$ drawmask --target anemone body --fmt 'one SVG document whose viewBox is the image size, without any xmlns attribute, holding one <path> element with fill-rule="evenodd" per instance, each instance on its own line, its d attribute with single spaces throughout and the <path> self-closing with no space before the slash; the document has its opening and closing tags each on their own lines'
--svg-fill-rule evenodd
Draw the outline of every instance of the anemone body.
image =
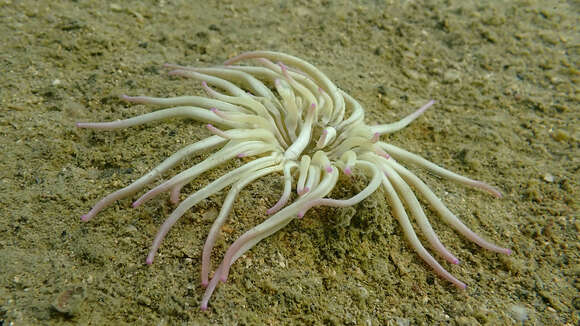
<svg viewBox="0 0 580 326">
<path fill-rule="evenodd" d="M 169 65 L 170 74 L 200 80 L 207 95 L 164 98 L 121 96 L 127 102 L 163 106 L 167 108 L 125 120 L 109 122 L 78 122 L 78 128 L 118 129 L 170 118 L 186 118 L 204 122 L 213 135 L 181 149 L 135 182 L 101 199 L 81 220 L 88 221 L 100 211 L 118 200 L 139 192 L 158 179 L 183 159 L 204 150 L 216 150 L 208 158 L 162 182 L 144 194 L 133 203 L 134 208 L 163 192 L 169 192 L 171 201 L 178 205 L 159 229 L 146 260 L 150 264 L 169 230 L 187 210 L 214 194 L 229 188 L 227 195 L 208 235 L 202 254 L 201 283 L 206 289 L 201 301 L 201 309 L 207 309 L 209 300 L 219 282 L 225 282 L 231 265 L 242 255 L 263 239 L 278 231 L 296 218 L 303 218 L 309 209 L 319 206 L 345 207 L 355 205 L 382 188 L 411 247 L 438 275 L 460 288 L 465 288 L 465 284 L 446 271 L 422 245 L 409 219 L 408 210 L 431 248 L 450 263 L 456 264 L 460 261 L 445 248 L 433 230 L 415 194 L 420 194 L 448 225 L 483 248 L 508 255 L 510 250 L 488 242 L 465 226 L 441 201 L 422 180 L 397 161 L 405 162 L 428 170 L 445 178 L 486 191 L 497 198 L 502 194 L 490 185 L 451 172 L 414 154 L 380 140 L 380 136 L 397 131 L 406 126 L 435 103 L 430 101 L 413 113 L 394 123 L 370 126 L 364 123 L 364 110 L 356 100 L 333 84 L 328 77 L 311 64 L 291 55 L 267 51 L 256 51 L 242 54 L 227 61 L 221 66 L 202 68 Z M 284 182 L 284 190 L 276 204 L 265 212 L 269 217 L 242 235 L 229 248 L 210 280 L 210 256 L 220 230 L 227 219 L 237 196 L 246 185 L 268 174 L 280 174 Z M 226 162 L 241 157 L 249 157 L 246 163 L 218 178 L 180 202 L 180 189 L 198 176 Z M 340 173 L 351 175 L 355 169 L 368 176 L 369 183 L 361 192 L 350 198 L 340 199 L 327 198 L 337 183 Z M 240 61 L 252 61 L 254 65 L 236 65 Z"/>
</svg>

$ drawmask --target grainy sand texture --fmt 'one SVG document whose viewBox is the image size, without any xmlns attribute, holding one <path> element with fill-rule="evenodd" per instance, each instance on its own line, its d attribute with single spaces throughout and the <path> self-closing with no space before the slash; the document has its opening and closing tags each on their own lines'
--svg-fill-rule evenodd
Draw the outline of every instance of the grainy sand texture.
<svg viewBox="0 0 580 326">
<path fill-rule="evenodd" d="M 114 1 L 64 1 L 0 0 L 0 325 L 578 325 L 580 306 L 579 212 L 580 146 L 580 7 L 577 1 L 401 1 L 397 0 L 371 1 L 192 1 L 180 0 Z M 441 264 L 469 286 L 463 292 L 435 275 L 408 245 L 382 191 L 349 209 L 317 208 L 258 245 L 234 263 L 227 283 L 218 288 L 206 313 L 201 311 L 200 259 L 205 238 L 227 192 L 216 194 L 187 212 L 166 238 L 153 265 L 145 265 L 145 257 L 158 227 L 174 208 L 165 194 L 133 210 L 130 205 L 137 195 L 114 204 L 86 224 L 79 220 L 97 200 L 137 179 L 177 150 L 209 135 L 203 124 L 188 120 L 174 120 L 117 131 L 76 129 L 75 121 L 113 121 L 149 112 L 154 108 L 120 101 L 119 94 L 160 96 L 203 95 L 199 82 L 167 76 L 163 63 L 214 66 L 237 54 L 254 49 L 275 50 L 301 57 L 317 66 L 365 107 L 367 123 L 396 121 L 432 98 L 439 102 L 407 128 L 383 139 L 452 170 L 498 187 L 505 195 L 500 200 L 411 167 L 465 224 L 484 237 L 514 250 L 510 257 L 484 251 L 449 228 L 426 204 L 426 213 L 443 242 L 461 261 L 460 265 Z M 265 211 L 279 199 L 283 183 L 280 175 L 273 175 L 249 185 L 240 196 L 213 253 L 214 267 L 235 238 L 266 218 Z M 345 198 L 363 189 L 365 178 L 342 179 L 333 196 Z M 183 190 L 192 193 L 234 166 L 234 162 L 205 174 Z M 183 170 L 207 156 L 207 152 L 184 161 L 172 173 Z"/>
</svg>

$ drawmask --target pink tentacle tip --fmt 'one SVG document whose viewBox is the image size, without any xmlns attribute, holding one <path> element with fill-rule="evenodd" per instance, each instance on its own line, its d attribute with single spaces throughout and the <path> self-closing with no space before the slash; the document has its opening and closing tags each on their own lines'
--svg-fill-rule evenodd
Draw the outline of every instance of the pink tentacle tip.
<svg viewBox="0 0 580 326">
<path fill-rule="evenodd" d="M 120 99 L 124 101 L 134 103 L 145 104 L 147 103 L 147 99 L 145 97 L 141 96 L 129 96 L 125 94 L 123 94 L 119 96 Z"/>
<path fill-rule="evenodd" d="M 227 119 L 227 115 L 223 113 L 223 112 L 216 108 L 210 108 L 210 111 L 217 115 L 219 117 L 223 119 Z"/>
<path fill-rule="evenodd" d="M 384 157 L 386 159 L 390 159 L 391 156 L 386 152 L 383 150 L 379 148 L 376 148 L 374 152 L 380 156 Z"/>
<path fill-rule="evenodd" d="M 203 311 L 207 311 L 208 307 L 207 303 L 203 303 L 202 305 L 201 303 L 200 309 Z"/>
<path fill-rule="evenodd" d="M 146 262 L 147 265 L 152 265 L 154 259 L 152 258 L 154 257 L 147 257 Z"/>
<path fill-rule="evenodd" d="M 332 167 L 329 165 L 326 167 L 326 172 L 328 173 L 332 173 L 333 171 Z"/>
<path fill-rule="evenodd" d="M 350 176 L 352 175 L 352 171 L 351 167 L 347 166 L 343 171 L 346 175 Z"/>
<path fill-rule="evenodd" d="M 376 131 L 371 139 L 371 142 L 374 143 L 378 142 L 380 136 L 381 135 L 377 132 Z"/>
<path fill-rule="evenodd" d="M 478 187 L 483 190 L 489 193 L 493 196 L 497 198 L 502 198 L 503 196 L 501 192 L 497 189 L 491 186 L 484 182 L 480 181 L 474 181 L 474 186 Z"/>
<path fill-rule="evenodd" d="M 132 207 L 135 208 L 141 205 L 141 202 L 138 200 L 134 202 L 131 204 Z"/>
<path fill-rule="evenodd" d="M 502 198 L 503 196 L 503 194 L 501 192 L 494 188 L 491 188 L 491 194 L 497 198 Z"/>
<path fill-rule="evenodd" d="M 81 221 L 85 222 L 89 220 L 90 220 L 91 216 L 88 214 L 83 215 L 81 217 Z"/>
<path fill-rule="evenodd" d="M 297 215 L 298 220 L 299 219 L 302 219 L 304 217 L 305 213 L 304 211 L 300 211 Z"/>
<path fill-rule="evenodd" d="M 243 158 L 247 156 L 248 155 L 244 153 L 240 153 L 236 155 L 238 158 Z"/>
<path fill-rule="evenodd" d="M 305 187 L 301 189 L 297 189 L 297 193 L 300 197 L 301 196 L 308 192 L 310 189 L 309 187 Z"/>
<path fill-rule="evenodd" d="M 177 69 L 184 68 L 184 67 L 177 64 L 168 63 L 164 63 L 162 66 L 163 68 L 170 69 Z"/>
<path fill-rule="evenodd" d="M 286 73 L 288 68 L 287 67 L 286 65 L 281 62 L 276 63 L 279 65 L 284 73 Z"/>
<path fill-rule="evenodd" d="M 268 209 L 267 209 L 266 213 L 268 214 L 266 215 L 270 215 L 274 213 L 275 212 L 275 208 L 273 207 Z"/>
<path fill-rule="evenodd" d="M 453 258 L 451 262 L 453 264 L 455 264 L 458 265 L 462 263 L 456 258 Z"/>
<path fill-rule="evenodd" d="M 206 280 L 201 282 L 201 285 L 203 288 L 207 288 L 208 284 L 209 286 L 209 281 Z"/>
</svg>

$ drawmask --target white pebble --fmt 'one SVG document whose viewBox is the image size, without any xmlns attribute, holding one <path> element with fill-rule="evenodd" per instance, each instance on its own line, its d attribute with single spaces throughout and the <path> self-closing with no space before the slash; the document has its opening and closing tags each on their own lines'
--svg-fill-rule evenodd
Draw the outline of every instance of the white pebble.
<svg viewBox="0 0 580 326">
<path fill-rule="evenodd" d="M 512 305 L 510 308 L 510 312 L 512 317 L 517 321 L 522 322 L 526 321 L 528 318 L 528 313 L 526 308 L 522 305 Z"/>
</svg>

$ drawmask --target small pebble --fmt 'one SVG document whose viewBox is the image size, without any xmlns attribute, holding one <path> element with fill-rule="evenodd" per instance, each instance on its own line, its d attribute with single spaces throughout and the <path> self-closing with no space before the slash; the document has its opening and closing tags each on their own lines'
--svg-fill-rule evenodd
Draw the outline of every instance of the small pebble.
<svg viewBox="0 0 580 326">
<path fill-rule="evenodd" d="M 552 138 L 556 140 L 561 142 L 564 141 L 568 141 L 570 138 L 569 134 L 566 132 L 562 130 L 554 130 L 551 134 Z"/>
<path fill-rule="evenodd" d="M 554 176 L 549 173 L 545 173 L 543 176 L 543 180 L 547 182 L 551 182 L 550 183 L 554 182 Z"/>
<path fill-rule="evenodd" d="M 443 82 L 446 83 L 450 84 L 451 83 L 455 83 L 459 81 L 460 79 L 460 74 L 458 71 L 454 70 L 449 70 L 445 72 L 443 78 Z"/>
<path fill-rule="evenodd" d="M 512 305 L 510 308 L 510 313 L 513 318 L 517 321 L 522 322 L 522 323 L 528 319 L 528 313 L 526 308 L 522 305 Z"/>
<path fill-rule="evenodd" d="M 110 4 L 110 6 L 109 6 L 111 10 L 115 12 L 119 12 L 122 11 L 122 7 L 120 5 L 116 4 Z"/>
</svg>

